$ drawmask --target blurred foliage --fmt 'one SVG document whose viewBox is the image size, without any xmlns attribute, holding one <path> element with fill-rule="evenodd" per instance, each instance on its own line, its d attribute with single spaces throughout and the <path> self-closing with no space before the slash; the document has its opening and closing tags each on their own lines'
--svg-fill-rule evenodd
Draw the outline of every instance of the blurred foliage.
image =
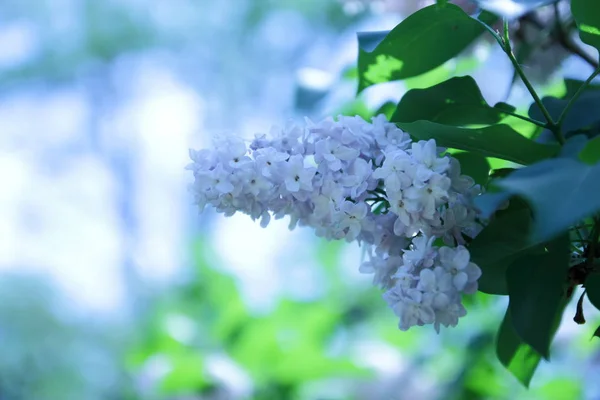
<svg viewBox="0 0 600 400">
<path fill-rule="evenodd" d="M 315 260 L 327 274 L 328 291 L 317 301 L 303 302 L 284 297 L 279 299 L 273 310 L 267 314 L 257 315 L 247 309 L 234 278 L 219 271 L 208 240 L 200 239 L 193 243 L 194 265 L 184 282 L 159 294 L 146 306 L 147 314 L 138 330 L 139 337 L 128 354 L 129 373 L 135 376 L 141 374 L 160 357 L 167 365 L 162 374 L 156 375 L 146 394 L 162 393 L 152 398 L 169 399 L 185 395 L 191 398 L 314 399 L 364 399 L 413 398 L 410 393 L 419 393 L 420 388 L 413 379 L 423 379 L 432 386 L 419 395 L 424 399 L 504 399 L 513 398 L 536 399 L 581 398 L 582 389 L 578 379 L 571 375 L 560 376 L 558 381 L 540 379 L 536 389 L 529 393 L 503 369 L 494 356 L 495 339 L 494 328 L 502 310 L 494 306 L 495 298 L 480 293 L 467 300 L 471 315 L 459 333 L 445 331 L 443 338 L 428 330 L 398 331 L 391 316 L 378 301 L 379 293 L 365 285 L 352 284 L 338 279 L 344 268 L 341 256 L 345 246 L 338 243 L 321 243 L 315 247 Z M 215 377 L 211 362 L 204 362 L 216 356 L 224 357 L 242 371 L 251 383 L 251 393 L 235 398 L 235 378 Z M 391 368 L 392 383 L 383 384 L 381 370 L 391 358 L 404 366 L 398 370 Z M 379 343 L 368 357 L 356 351 L 366 343 Z M 372 385 L 382 385 L 377 389 L 368 389 Z M 388 348 L 389 354 L 378 353 Z M 336 387 L 334 395 L 330 387 Z M 382 358 L 381 366 L 376 360 Z"/>
<path fill-rule="evenodd" d="M 119 332 L 124 333 L 123 327 L 116 323 L 77 315 L 70 307 L 67 299 L 61 298 L 47 276 L 5 274 L 0 279 L 0 386 L 0 398 L 9 400 L 32 399 L 46 400 L 69 399 L 119 399 L 126 400 L 135 398 L 132 383 L 122 366 L 120 359 L 125 351 Z"/>
<path fill-rule="evenodd" d="M 317 301 L 304 302 L 283 297 L 270 313 L 257 315 L 247 309 L 235 279 L 219 269 L 207 239 L 199 239 L 193 243 L 194 264 L 186 272 L 180 283 L 150 295 L 136 311 L 131 325 L 108 323 L 66 313 L 65 304 L 43 281 L 29 277 L 4 277 L 0 294 L 0 337 L 3 343 L 0 361 L 0 397 L 8 399 L 238 399 L 364 399 L 413 398 L 411 393 L 419 393 L 422 399 L 582 399 L 580 380 L 571 374 L 558 375 L 558 379 L 540 379 L 536 389 L 529 393 L 510 377 L 493 356 L 495 311 L 493 298 L 480 293 L 469 299 L 470 317 L 457 332 L 445 331 L 443 337 L 429 330 L 398 331 L 391 316 L 378 301 L 379 293 L 368 286 L 345 282 L 338 277 L 345 268 L 341 256 L 345 246 L 338 243 L 320 243 L 313 247 L 316 263 L 327 272 L 328 291 Z M 392 367 L 383 374 L 390 359 L 397 361 L 402 368 Z M 230 366 L 223 375 L 215 360 Z M 367 343 L 366 353 L 357 351 Z"/>
</svg>

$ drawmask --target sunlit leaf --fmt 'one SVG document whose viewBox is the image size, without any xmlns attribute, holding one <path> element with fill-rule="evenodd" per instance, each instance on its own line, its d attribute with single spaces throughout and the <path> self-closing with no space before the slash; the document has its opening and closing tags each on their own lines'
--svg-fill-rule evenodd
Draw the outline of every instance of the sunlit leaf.
<svg viewBox="0 0 600 400">
<path fill-rule="evenodd" d="M 414 77 L 406 78 L 403 82 L 406 90 L 415 89 L 420 89 L 427 88 L 434 85 L 438 84 L 448 79 L 453 75 L 453 71 L 445 64 L 443 64 L 427 72 Z"/>
<path fill-rule="evenodd" d="M 535 143 L 521 135 L 508 125 L 502 124 L 494 125 L 482 128 L 466 128 L 439 124 L 434 122 L 421 120 L 413 122 L 404 122 L 394 121 L 401 128 L 409 133 L 418 140 L 435 139 L 438 145 L 477 153 L 486 157 L 491 157 L 511 161 L 523 165 L 528 165 L 555 155 L 558 151 L 558 146 Z"/>
<path fill-rule="evenodd" d="M 374 84 L 416 76 L 431 70 L 456 56 L 478 37 L 484 30 L 480 23 L 470 17 L 459 7 L 451 4 L 439 5 L 435 4 L 424 8 L 412 14 L 399 24 L 380 41 L 382 33 L 360 34 L 359 43 L 358 67 L 359 71 L 359 92 L 369 86 Z M 489 22 L 494 20 L 488 13 L 482 17 Z"/>
<path fill-rule="evenodd" d="M 590 45 L 600 50 L 600 4 L 598 1 L 582 0 L 571 0 L 571 11 L 577 23 L 581 40 L 585 43 Z"/>
</svg>

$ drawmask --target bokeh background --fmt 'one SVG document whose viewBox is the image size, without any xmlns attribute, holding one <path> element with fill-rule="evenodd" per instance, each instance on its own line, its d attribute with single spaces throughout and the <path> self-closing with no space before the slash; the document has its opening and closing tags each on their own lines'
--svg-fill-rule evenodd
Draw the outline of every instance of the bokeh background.
<svg viewBox="0 0 600 400">
<path fill-rule="evenodd" d="M 199 216 L 186 189 L 192 178 L 186 170 L 188 148 L 207 147 L 213 134 L 251 135 L 292 119 L 342 114 L 370 116 L 388 101 L 398 100 L 407 89 L 426 86 L 459 74 L 473 74 L 490 102 L 510 99 L 526 109 L 528 99 L 518 85 L 508 92 L 512 76 L 510 65 L 490 41 L 480 41 L 465 54 L 427 74 L 403 82 L 373 87 L 355 99 L 356 31 L 389 29 L 423 4 L 417 1 L 265 0 L 0 0 L 0 400 L 292 399 L 600 399 L 599 341 L 590 339 L 600 319 L 586 303 L 586 326 L 572 323 L 573 308 L 568 310 L 556 339 L 552 363 L 541 364 L 528 392 L 495 359 L 494 334 L 506 306 L 506 299 L 479 294 L 467 300 L 469 314 L 456 328 L 439 334 L 424 328 L 402 332 L 368 277 L 357 273 L 362 251 L 354 245 L 321 241 L 304 228 L 289 232 L 285 219 L 263 229 L 243 215 L 226 218 L 209 210 Z M 544 93 L 558 93 L 565 88 L 560 77 L 586 78 L 590 68 L 578 59 L 545 48 L 525 65 Z"/>
</svg>

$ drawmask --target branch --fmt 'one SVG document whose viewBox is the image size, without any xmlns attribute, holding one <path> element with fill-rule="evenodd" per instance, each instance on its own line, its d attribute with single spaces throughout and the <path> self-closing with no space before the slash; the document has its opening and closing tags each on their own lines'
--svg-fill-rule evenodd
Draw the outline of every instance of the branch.
<svg viewBox="0 0 600 400">
<path fill-rule="evenodd" d="M 560 13 L 558 5 L 558 1 L 553 4 L 554 8 L 556 29 L 555 37 L 557 38 L 559 44 L 566 50 L 579 57 L 595 69 L 599 67 L 598 61 L 596 60 L 582 49 L 575 43 L 571 39 L 568 32 L 565 30 L 560 17 Z"/>
<path fill-rule="evenodd" d="M 564 49 L 570 53 L 581 58 L 584 61 L 594 68 L 598 68 L 599 65 L 597 60 L 596 60 L 576 44 L 571 38 L 568 31 L 562 23 L 557 3 L 554 3 L 555 21 L 555 26 L 551 33 L 553 39 Z M 520 19 L 521 21 L 529 23 L 540 31 L 546 30 L 545 25 L 536 16 L 534 12 L 523 15 Z M 570 29 L 572 24 L 567 24 Z"/>
<path fill-rule="evenodd" d="M 517 118 L 535 125 L 542 128 L 548 128 L 547 124 L 537 120 L 518 114 L 518 113 L 507 110 L 502 110 L 501 112 L 511 116 Z"/>
<path fill-rule="evenodd" d="M 561 145 L 566 143 L 559 126 L 554 121 L 552 117 L 546 108 L 521 67 L 512 50 L 510 42 L 508 24 L 507 20 L 504 19 L 503 27 L 502 48 L 508 56 L 514 67 L 517 73 L 525 85 L 532 97 L 544 116 L 547 122 L 547 128 L 552 131 L 556 139 Z"/>
<path fill-rule="evenodd" d="M 586 81 L 582 84 L 571 98 L 563 110 L 560 115 L 557 124 L 559 128 L 564 121 L 564 120 L 568 113 L 585 89 L 591 82 L 600 72 L 600 68 L 596 68 L 596 70 L 590 75 Z"/>
</svg>

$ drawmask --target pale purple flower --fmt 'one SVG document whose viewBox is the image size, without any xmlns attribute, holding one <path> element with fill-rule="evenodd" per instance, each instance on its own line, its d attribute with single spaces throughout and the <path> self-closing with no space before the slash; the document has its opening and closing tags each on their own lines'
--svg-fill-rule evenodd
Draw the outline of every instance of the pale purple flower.
<svg viewBox="0 0 600 400">
<path fill-rule="evenodd" d="M 316 171 L 313 167 L 306 168 L 304 165 L 304 158 L 300 155 L 295 155 L 290 158 L 285 166 L 284 175 L 284 182 L 286 189 L 290 192 L 297 192 L 302 189 L 308 191 L 312 190 L 312 179 Z"/>
</svg>

